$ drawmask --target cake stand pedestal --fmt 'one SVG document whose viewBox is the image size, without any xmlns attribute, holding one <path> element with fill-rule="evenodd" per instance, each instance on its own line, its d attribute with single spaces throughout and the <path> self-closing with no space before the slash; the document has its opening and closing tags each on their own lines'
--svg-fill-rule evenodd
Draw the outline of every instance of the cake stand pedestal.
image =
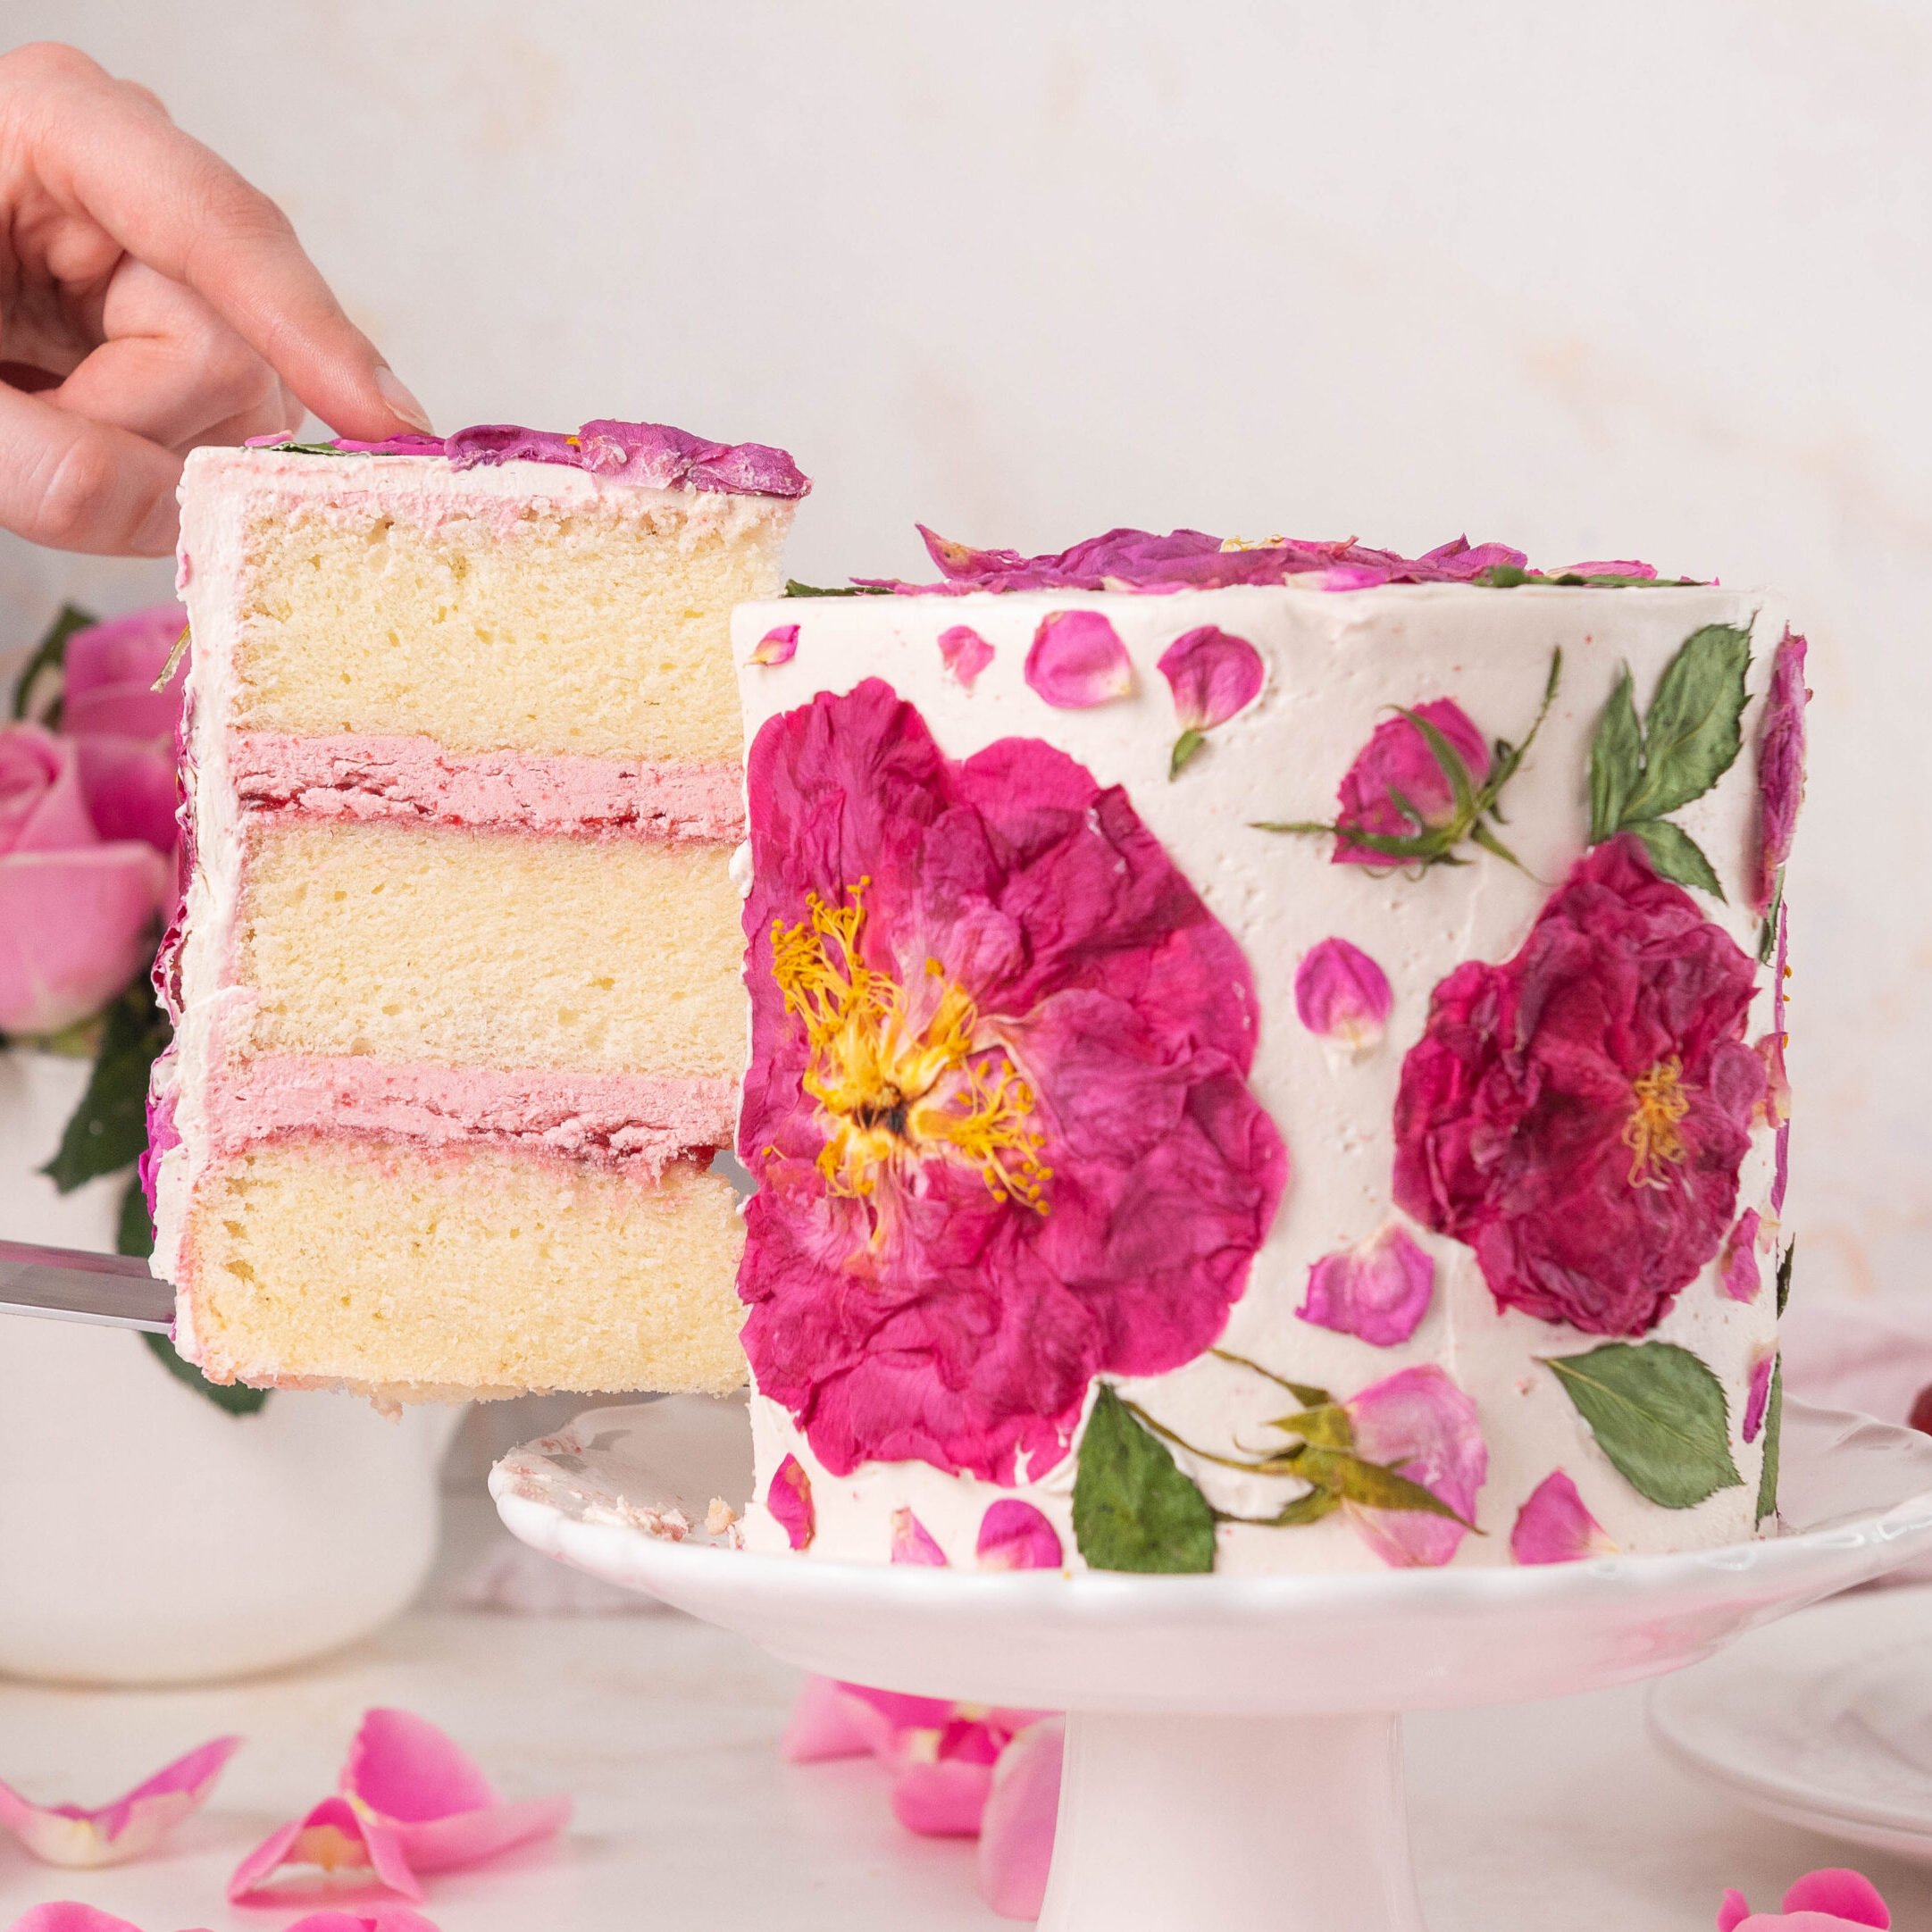
<svg viewBox="0 0 1932 1932">
<path fill-rule="evenodd" d="M 1401 1783 L 1398 1712 L 1557 1696 L 1660 1675 L 1699 1660 L 1744 1631 L 1932 1550 L 1932 1437 L 1789 1401 L 1783 1440 L 1785 1535 L 1763 1542 L 1669 1556 L 1611 1558 L 1571 1565 L 1267 1577 L 1003 1574 L 812 1561 L 734 1550 L 665 1513 L 701 1525 L 712 1496 L 740 1501 L 751 1489 L 749 1421 L 742 1402 L 675 1398 L 586 1413 L 565 1433 L 517 1450 L 494 1470 L 490 1490 L 511 1532 L 546 1554 L 739 1632 L 806 1670 L 899 1691 L 1068 1712 L 1066 1769 L 1043 1928 L 1062 1932 L 1426 1932 L 1410 1865 Z"/>
</svg>

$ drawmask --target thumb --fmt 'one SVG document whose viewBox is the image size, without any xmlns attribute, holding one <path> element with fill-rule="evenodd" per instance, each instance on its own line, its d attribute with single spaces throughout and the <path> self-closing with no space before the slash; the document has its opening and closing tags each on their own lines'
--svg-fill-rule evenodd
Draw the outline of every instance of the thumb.
<svg viewBox="0 0 1932 1932">
<path fill-rule="evenodd" d="M 0 384 L 0 525 L 32 542 L 60 548 L 102 554 L 161 556 L 172 550 L 179 529 L 175 494 L 182 463 L 175 454 L 126 430 L 89 421 L 35 396 Z"/>
</svg>

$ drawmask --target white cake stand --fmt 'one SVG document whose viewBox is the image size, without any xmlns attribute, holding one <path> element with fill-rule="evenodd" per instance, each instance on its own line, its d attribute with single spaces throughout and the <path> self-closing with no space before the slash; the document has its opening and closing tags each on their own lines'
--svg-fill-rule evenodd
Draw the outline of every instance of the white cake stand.
<svg viewBox="0 0 1932 1932">
<path fill-rule="evenodd" d="M 1932 1550 L 1932 1439 L 1854 1417 L 1787 1403 L 1784 1420 L 1784 1536 L 1713 1551 L 1555 1566 L 1269 1577 L 1008 1575 L 819 1562 L 736 1551 L 701 1531 L 673 1541 L 659 1519 L 674 1507 L 700 1526 L 713 1495 L 738 1502 L 750 1492 L 749 1428 L 742 1403 L 678 1398 L 586 1413 L 565 1433 L 519 1449 L 495 1468 L 490 1487 L 510 1531 L 545 1554 L 736 1631 L 805 1669 L 889 1689 L 1070 1713 L 1058 1835 L 1042 1928 L 1060 1932 L 1424 1932 L 1406 1834 L 1398 1713 L 1548 1697 L 1660 1675 L 1706 1656 L 1740 1633 Z"/>
</svg>

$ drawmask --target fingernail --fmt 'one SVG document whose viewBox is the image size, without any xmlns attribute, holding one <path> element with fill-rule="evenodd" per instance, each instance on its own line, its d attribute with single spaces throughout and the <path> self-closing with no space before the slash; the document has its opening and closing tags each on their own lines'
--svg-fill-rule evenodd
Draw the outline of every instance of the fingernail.
<svg viewBox="0 0 1932 1932">
<path fill-rule="evenodd" d="M 431 417 L 422 404 L 386 364 L 378 364 L 375 375 L 376 387 L 391 411 L 416 429 L 426 434 L 434 434 Z"/>
</svg>

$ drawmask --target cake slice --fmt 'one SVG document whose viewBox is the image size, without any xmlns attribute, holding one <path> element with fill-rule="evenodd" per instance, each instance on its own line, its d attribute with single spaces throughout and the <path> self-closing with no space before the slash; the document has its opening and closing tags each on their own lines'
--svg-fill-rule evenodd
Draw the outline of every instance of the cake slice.
<svg viewBox="0 0 1932 1932">
<path fill-rule="evenodd" d="M 400 1399 L 547 1390 L 729 1389 L 743 1379 L 733 1276 L 741 1240 L 733 1187 L 710 1166 L 731 1139 L 747 1039 L 732 851 L 742 836 L 740 725 L 727 633 L 732 605 L 780 587 L 782 545 L 807 481 L 782 451 L 712 444 L 659 425 L 597 422 L 567 437 L 491 426 L 439 439 L 197 451 L 183 476 L 181 578 L 193 640 L 183 764 L 191 877 L 159 970 L 177 1037 L 155 1077 L 149 1167 L 160 1271 L 178 1287 L 177 1347 L 217 1382 L 355 1387 Z"/>
</svg>

